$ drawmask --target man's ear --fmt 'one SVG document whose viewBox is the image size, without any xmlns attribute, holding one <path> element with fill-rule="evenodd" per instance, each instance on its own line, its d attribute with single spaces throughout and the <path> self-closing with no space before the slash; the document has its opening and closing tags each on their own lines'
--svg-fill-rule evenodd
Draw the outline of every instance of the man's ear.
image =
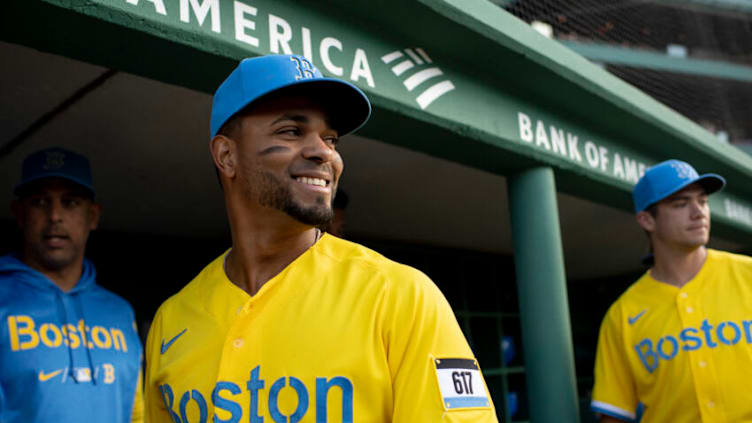
<svg viewBox="0 0 752 423">
<path fill-rule="evenodd" d="M 236 174 L 237 148 L 235 141 L 223 135 L 216 135 L 210 142 L 210 151 L 215 165 L 219 173 L 226 178 L 233 179 Z"/>
<path fill-rule="evenodd" d="M 636 220 L 643 230 L 649 233 L 655 231 L 655 217 L 647 211 L 640 211 L 636 216 Z"/>
<path fill-rule="evenodd" d="M 101 204 L 92 202 L 89 207 L 89 229 L 92 230 L 96 229 L 98 226 L 101 214 L 102 208 Z"/>
</svg>

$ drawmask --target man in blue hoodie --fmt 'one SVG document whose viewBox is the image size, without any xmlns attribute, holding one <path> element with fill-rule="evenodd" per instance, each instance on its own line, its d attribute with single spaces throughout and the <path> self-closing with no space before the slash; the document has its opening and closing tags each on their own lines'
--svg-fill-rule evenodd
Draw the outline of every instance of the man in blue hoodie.
<svg viewBox="0 0 752 423">
<path fill-rule="evenodd" d="M 17 253 L 0 257 L 0 423 L 143 422 L 143 412 L 140 375 L 142 348 L 136 329 L 134 312 L 125 300 L 97 285 L 95 267 L 83 256 L 90 231 L 97 227 L 101 208 L 95 201 L 89 161 L 83 156 L 61 148 L 49 148 L 30 155 L 23 161 L 21 182 L 13 189 L 16 197 L 12 204 L 12 210 L 23 236 L 23 244 Z"/>
</svg>

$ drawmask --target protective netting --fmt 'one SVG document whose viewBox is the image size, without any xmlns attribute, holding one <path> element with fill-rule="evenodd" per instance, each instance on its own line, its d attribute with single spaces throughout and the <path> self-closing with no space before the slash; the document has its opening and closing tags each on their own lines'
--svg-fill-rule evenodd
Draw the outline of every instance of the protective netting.
<svg viewBox="0 0 752 423">
<path fill-rule="evenodd" d="M 752 1 L 747 0 L 529 0 L 495 0 L 497 4 L 528 23 L 542 22 L 553 28 L 553 38 L 561 41 L 588 44 L 602 44 L 653 53 L 668 54 L 669 49 L 680 56 L 749 67 L 745 75 L 742 67 L 742 77 L 732 78 L 667 71 L 639 67 L 605 64 L 607 70 L 723 138 L 725 134 L 731 143 L 752 143 L 752 80 L 752 15 Z"/>
</svg>

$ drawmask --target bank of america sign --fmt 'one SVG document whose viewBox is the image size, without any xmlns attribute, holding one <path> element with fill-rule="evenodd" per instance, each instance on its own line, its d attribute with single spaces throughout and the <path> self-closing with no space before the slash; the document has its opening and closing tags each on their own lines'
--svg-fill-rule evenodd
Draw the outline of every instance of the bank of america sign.
<svg viewBox="0 0 752 423">
<path fill-rule="evenodd" d="M 433 61 L 422 48 L 405 48 L 407 49 L 393 51 L 381 57 L 382 63 L 391 66 L 391 71 L 396 77 L 400 78 L 407 91 L 415 94 L 415 100 L 421 109 L 425 109 L 438 98 L 455 89 L 454 84 L 449 80 L 444 78 L 441 69 L 433 65 Z"/>
</svg>

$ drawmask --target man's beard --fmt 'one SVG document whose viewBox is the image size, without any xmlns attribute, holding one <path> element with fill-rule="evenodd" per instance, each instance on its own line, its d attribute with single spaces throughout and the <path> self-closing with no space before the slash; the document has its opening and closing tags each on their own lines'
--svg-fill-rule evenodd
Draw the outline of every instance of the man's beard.
<svg viewBox="0 0 752 423">
<path fill-rule="evenodd" d="M 294 201 L 293 196 L 288 185 L 283 184 L 276 176 L 268 172 L 256 172 L 256 181 L 247 181 L 251 187 L 254 182 L 258 190 L 258 200 L 260 205 L 276 209 L 282 211 L 302 223 L 313 226 L 319 226 L 329 224 L 333 218 L 334 213 L 330 203 L 328 204 L 323 196 L 316 197 L 316 205 L 309 207 L 304 207 Z"/>
</svg>

